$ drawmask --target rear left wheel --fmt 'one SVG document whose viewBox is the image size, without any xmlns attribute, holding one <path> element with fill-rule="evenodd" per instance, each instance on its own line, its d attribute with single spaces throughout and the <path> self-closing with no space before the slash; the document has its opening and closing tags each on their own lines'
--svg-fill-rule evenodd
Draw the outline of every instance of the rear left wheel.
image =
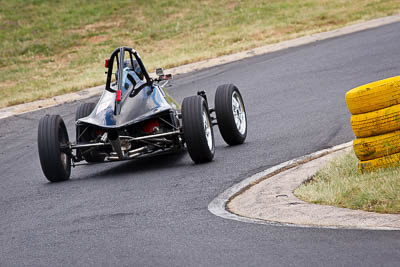
<svg viewBox="0 0 400 267">
<path fill-rule="evenodd" d="M 40 161 L 43 172 L 48 180 L 51 182 L 58 182 L 68 180 L 70 176 L 71 166 L 71 158 L 67 147 L 69 141 L 68 134 L 63 119 L 58 115 L 47 115 L 42 117 L 39 123 L 38 132 L 38 148 Z"/>
</svg>

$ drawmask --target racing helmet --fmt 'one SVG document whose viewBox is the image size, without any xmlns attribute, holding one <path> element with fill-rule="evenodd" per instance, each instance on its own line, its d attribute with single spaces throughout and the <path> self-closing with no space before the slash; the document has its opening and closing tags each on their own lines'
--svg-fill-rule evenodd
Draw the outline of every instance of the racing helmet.
<svg viewBox="0 0 400 267">
<path fill-rule="evenodd" d="M 123 68 L 128 67 L 134 71 L 138 76 L 139 78 L 143 80 L 144 75 L 143 74 L 141 69 L 138 63 L 137 64 L 137 60 L 134 59 L 133 61 L 133 65 L 132 67 L 131 60 L 125 60 L 124 63 Z"/>
</svg>

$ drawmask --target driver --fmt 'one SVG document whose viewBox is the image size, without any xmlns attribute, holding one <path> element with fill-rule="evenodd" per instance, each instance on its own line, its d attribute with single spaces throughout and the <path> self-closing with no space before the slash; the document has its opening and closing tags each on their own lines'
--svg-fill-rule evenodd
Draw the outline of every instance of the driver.
<svg viewBox="0 0 400 267">
<path fill-rule="evenodd" d="M 137 60 L 133 60 L 133 66 L 132 68 L 131 60 L 125 60 L 124 63 L 123 68 L 128 67 L 133 70 L 134 70 L 134 71 L 138 76 L 142 81 L 144 77 L 144 76 L 140 67 L 138 63 L 137 64 Z"/>
</svg>

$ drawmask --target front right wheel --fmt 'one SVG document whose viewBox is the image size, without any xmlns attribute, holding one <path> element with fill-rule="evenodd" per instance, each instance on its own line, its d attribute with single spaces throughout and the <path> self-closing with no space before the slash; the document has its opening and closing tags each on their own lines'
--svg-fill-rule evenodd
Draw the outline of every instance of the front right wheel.
<svg viewBox="0 0 400 267">
<path fill-rule="evenodd" d="M 245 141 L 247 134 L 247 119 L 246 112 L 243 100 L 238 88 L 232 84 L 225 84 L 218 87 L 216 91 L 215 98 L 215 111 L 218 125 L 221 135 L 227 144 L 232 145 L 236 145 L 241 144 Z"/>
<path fill-rule="evenodd" d="M 195 163 L 203 163 L 212 161 L 215 153 L 215 146 L 213 130 L 209 112 L 208 106 L 203 97 L 196 95 L 184 99 L 182 105 L 182 120 L 184 136 L 189 154 L 192 159 Z"/>
</svg>

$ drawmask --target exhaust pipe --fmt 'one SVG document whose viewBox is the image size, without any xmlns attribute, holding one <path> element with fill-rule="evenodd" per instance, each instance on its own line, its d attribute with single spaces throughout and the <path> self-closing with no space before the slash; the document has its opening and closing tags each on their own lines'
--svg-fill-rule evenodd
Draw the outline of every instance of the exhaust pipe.
<svg viewBox="0 0 400 267">
<path fill-rule="evenodd" d="M 117 154 L 119 159 L 121 160 L 125 159 L 125 156 L 121 148 L 121 145 L 119 136 L 117 131 L 110 131 L 108 134 L 108 138 L 113 149 Z"/>
<path fill-rule="evenodd" d="M 142 152 L 146 151 L 149 148 L 146 146 L 144 147 L 142 147 L 128 151 L 128 156 L 129 158 L 133 158 L 142 154 Z"/>
<path fill-rule="evenodd" d="M 144 152 L 148 150 L 148 147 L 146 146 L 144 147 L 142 147 L 131 150 L 124 154 L 124 159 L 130 159 L 134 158 L 143 154 L 143 152 Z M 106 158 L 111 161 L 115 160 L 119 160 L 118 154 L 115 152 L 111 152 L 109 157 Z"/>
</svg>

